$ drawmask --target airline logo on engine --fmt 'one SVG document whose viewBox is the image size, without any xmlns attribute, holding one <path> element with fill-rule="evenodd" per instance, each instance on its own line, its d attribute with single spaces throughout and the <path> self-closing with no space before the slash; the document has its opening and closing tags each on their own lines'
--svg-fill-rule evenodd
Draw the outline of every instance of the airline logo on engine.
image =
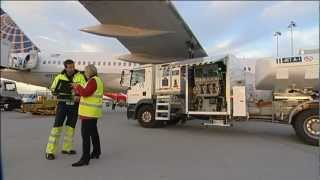
<svg viewBox="0 0 320 180">
<path fill-rule="evenodd" d="M 302 62 L 302 57 L 300 56 L 296 56 L 298 57 L 289 57 L 277 58 L 276 61 L 277 64 L 281 64 L 294 63 L 298 63 Z"/>
<path fill-rule="evenodd" d="M 309 62 L 313 61 L 313 56 L 305 56 L 304 59 L 305 62 Z"/>
</svg>

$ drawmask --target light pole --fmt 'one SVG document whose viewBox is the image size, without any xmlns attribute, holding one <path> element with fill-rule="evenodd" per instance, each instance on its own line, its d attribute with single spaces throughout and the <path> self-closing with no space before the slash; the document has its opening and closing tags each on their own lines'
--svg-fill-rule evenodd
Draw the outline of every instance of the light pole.
<svg viewBox="0 0 320 180">
<path fill-rule="evenodd" d="M 292 20 L 288 26 L 289 29 L 290 27 L 291 35 L 291 54 L 293 57 L 293 52 L 294 54 L 293 49 L 293 28 L 296 27 L 296 23 L 293 21 Z"/>
<path fill-rule="evenodd" d="M 274 33 L 274 36 L 276 36 L 277 42 L 277 58 L 279 56 L 278 49 L 278 40 L 279 36 L 283 35 L 281 33 L 281 32 L 278 31 Z"/>
</svg>

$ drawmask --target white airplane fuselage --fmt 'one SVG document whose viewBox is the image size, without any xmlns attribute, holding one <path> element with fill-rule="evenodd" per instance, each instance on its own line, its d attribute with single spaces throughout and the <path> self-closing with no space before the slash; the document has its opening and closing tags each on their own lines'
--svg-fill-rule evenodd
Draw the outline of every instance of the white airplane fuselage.
<svg viewBox="0 0 320 180">
<path fill-rule="evenodd" d="M 63 53 L 47 54 L 41 53 L 38 58 L 36 67 L 32 69 L 28 70 L 24 70 L 4 69 L 1 70 L 1 77 L 4 78 L 13 80 L 38 86 L 49 87 L 55 75 L 60 72 L 64 69 L 63 62 L 67 59 L 71 59 L 75 62 L 75 66 L 77 70 L 83 71 L 85 66 L 89 64 L 94 64 L 98 71 L 99 76 L 103 79 L 105 86 L 105 91 L 112 92 L 121 92 L 122 90 L 120 86 L 120 78 L 122 69 L 129 69 L 138 66 L 138 64 L 134 63 L 127 62 L 116 59 L 116 57 L 111 57 L 104 53 L 79 53 L 74 52 L 70 53 Z"/>
</svg>

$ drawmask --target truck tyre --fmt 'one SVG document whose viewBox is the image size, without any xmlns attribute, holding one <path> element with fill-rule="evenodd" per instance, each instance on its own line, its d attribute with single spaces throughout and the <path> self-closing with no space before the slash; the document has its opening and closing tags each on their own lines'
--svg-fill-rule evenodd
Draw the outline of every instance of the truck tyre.
<svg viewBox="0 0 320 180">
<path fill-rule="evenodd" d="M 161 127 L 163 123 L 162 121 L 156 121 L 155 118 L 155 113 L 153 107 L 149 105 L 144 105 L 138 109 L 138 121 L 141 126 L 145 128 L 152 128 Z"/>
<path fill-rule="evenodd" d="M 308 144 L 316 146 L 319 146 L 320 128 L 319 109 L 307 109 L 297 114 L 295 118 L 294 127 L 296 133 L 298 137 Z"/>
<path fill-rule="evenodd" d="M 10 103 L 6 103 L 4 106 L 4 110 L 7 111 L 12 111 L 14 109 Z"/>
</svg>

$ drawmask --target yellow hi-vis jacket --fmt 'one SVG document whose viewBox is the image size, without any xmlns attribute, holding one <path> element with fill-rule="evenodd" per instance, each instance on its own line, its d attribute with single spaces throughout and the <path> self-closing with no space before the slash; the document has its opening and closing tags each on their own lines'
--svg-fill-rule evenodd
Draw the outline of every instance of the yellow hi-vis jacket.
<svg viewBox="0 0 320 180">
<path fill-rule="evenodd" d="M 88 117 L 99 118 L 102 116 L 102 103 L 104 88 L 103 90 L 104 86 L 103 81 L 97 76 L 95 76 L 91 78 L 94 79 L 96 81 L 97 87 L 96 91 L 90 96 L 86 97 L 81 96 L 80 100 L 79 111 L 79 115 L 82 116 Z"/>
<path fill-rule="evenodd" d="M 50 88 L 51 92 L 54 92 L 59 81 L 60 80 L 70 81 L 69 80 L 67 76 L 65 71 L 62 71 L 62 72 L 56 75 L 52 83 Z M 83 73 L 82 73 L 78 71 L 76 71 L 76 72 L 73 76 L 72 82 L 74 83 L 78 83 L 79 84 L 82 86 L 84 86 L 86 82 L 86 80 Z M 72 97 L 67 98 L 66 97 L 58 95 L 58 100 L 61 99 L 59 100 L 63 100 L 66 99 L 64 98 L 69 99 Z"/>
</svg>

